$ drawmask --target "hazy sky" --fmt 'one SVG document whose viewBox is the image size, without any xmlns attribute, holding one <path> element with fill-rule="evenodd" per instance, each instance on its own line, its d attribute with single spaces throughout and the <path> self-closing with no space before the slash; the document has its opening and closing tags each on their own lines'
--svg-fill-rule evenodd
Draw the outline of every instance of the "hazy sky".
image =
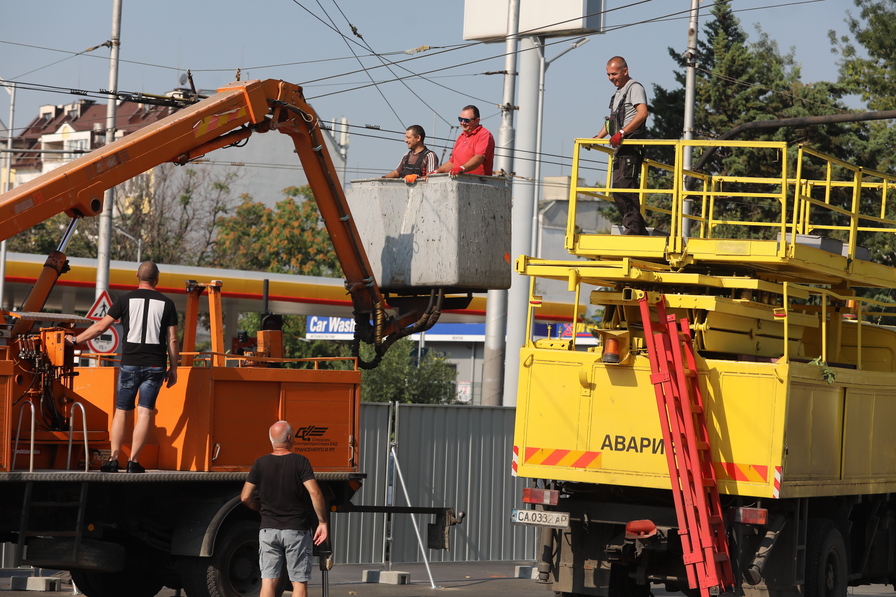
<svg viewBox="0 0 896 597">
<path fill-rule="evenodd" d="M 479 105 L 485 126 L 497 132 L 503 85 L 502 77 L 481 74 L 504 69 L 503 44 L 462 45 L 464 4 L 461 0 L 410 2 L 391 0 L 156 0 L 152 2 L 124 0 L 119 90 L 162 94 L 176 86 L 185 69 L 191 68 L 198 88 L 214 89 L 233 80 L 236 67 L 242 68 L 242 78 L 277 78 L 304 85 L 306 96 L 324 120 L 345 116 L 353 126 L 348 159 L 348 178 L 369 177 L 393 170 L 403 152 L 403 127 L 417 123 L 427 129 L 431 148 L 438 150 L 456 136 L 456 118 L 463 104 Z M 672 87 L 674 65 L 666 48 L 686 49 L 688 0 L 606 0 L 608 33 L 592 37 L 588 43 L 553 62 L 546 76 L 543 175 L 567 174 L 572 138 L 594 135 L 613 89 L 607 81 L 604 67 L 608 57 L 619 54 L 628 59 L 631 75 L 650 89 L 651 83 Z M 112 0 L 73 3 L 54 0 L 4 1 L 0 29 L 0 77 L 23 83 L 17 95 L 15 127 L 27 125 L 42 104 L 65 104 L 74 100 L 68 89 L 95 91 L 108 86 L 108 48 L 76 56 L 72 54 L 103 43 L 111 36 Z M 733 7 L 751 41 L 758 40 L 757 23 L 785 52 L 793 48 L 805 82 L 837 79 L 837 66 L 826 35 L 830 28 L 846 34 L 845 12 L 854 6 L 850 0 L 733 0 Z M 410 59 L 401 51 L 425 45 L 435 48 L 397 66 L 363 71 L 381 63 L 370 50 L 397 61 Z M 571 40 L 549 40 L 548 60 L 568 46 Z M 9 94 L 0 92 L 0 121 L 8 121 Z M 700 25 L 708 19 L 711 0 L 703 0 Z M 357 28 L 364 41 L 352 35 L 349 22 Z M 373 87 L 371 81 L 403 79 Z M 54 86 L 65 93 L 52 93 L 41 86 Z M 334 28 L 353 40 L 347 43 Z M 412 75 L 426 73 L 426 80 Z"/>
</svg>

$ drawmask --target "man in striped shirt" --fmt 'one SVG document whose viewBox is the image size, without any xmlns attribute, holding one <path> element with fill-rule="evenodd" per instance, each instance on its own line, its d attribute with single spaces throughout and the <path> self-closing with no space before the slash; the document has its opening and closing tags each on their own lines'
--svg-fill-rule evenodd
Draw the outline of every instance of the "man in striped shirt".
<svg viewBox="0 0 896 597">
<path fill-rule="evenodd" d="M 106 331 L 116 320 L 120 320 L 123 328 L 123 346 L 116 398 L 116 406 L 111 428 L 111 451 L 109 460 L 100 467 L 103 472 L 119 472 L 118 460 L 127 419 L 134 408 L 138 392 L 137 416 L 127 468 L 128 473 L 143 473 L 146 469 L 137 461 L 154 420 L 156 399 L 163 383 L 170 387 L 176 383 L 179 348 L 177 333 L 177 314 L 173 301 L 155 289 L 159 281 L 159 269 L 153 261 L 145 261 L 137 270 L 138 288 L 120 297 L 102 319 L 77 336 L 69 336 L 75 345 L 95 338 Z"/>
</svg>

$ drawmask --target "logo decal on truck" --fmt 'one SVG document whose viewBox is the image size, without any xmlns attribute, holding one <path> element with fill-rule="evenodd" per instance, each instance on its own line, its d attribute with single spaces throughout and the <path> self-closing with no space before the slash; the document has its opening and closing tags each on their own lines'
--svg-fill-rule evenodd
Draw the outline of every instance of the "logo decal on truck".
<svg viewBox="0 0 896 597">
<path fill-rule="evenodd" d="M 320 427 L 311 425 L 313 426 L 304 427 L 297 429 L 295 437 L 305 442 L 308 442 L 315 438 L 323 436 L 328 429 L 328 427 Z"/>
<path fill-rule="evenodd" d="M 619 452 L 631 452 L 660 454 L 664 454 L 664 440 L 661 438 L 641 437 L 618 435 L 613 436 L 606 434 L 600 449 Z"/>
</svg>

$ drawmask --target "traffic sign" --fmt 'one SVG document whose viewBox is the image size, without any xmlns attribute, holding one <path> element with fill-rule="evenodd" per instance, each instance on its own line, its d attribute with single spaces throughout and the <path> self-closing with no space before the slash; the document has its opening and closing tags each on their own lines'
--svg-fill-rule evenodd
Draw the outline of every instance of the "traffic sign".
<svg viewBox="0 0 896 597">
<path fill-rule="evenodd" d="M 120 334 L 114 325 L 98 336 L 88 341 L 87 342 L 91 352 L 101 354 L 113 353 L 117 351 L 120 341 Z"/>
<path fill-rule="evenodd" d="M 95 321 L 99 321 L 105 317 L 112 305 L 112 301 L 107 291 L 103 290 L 100 295 L 96 300 L 86 316 L 87 318 Z M 100 353 L 104 351 L 96 351 Z"/>
</svg>

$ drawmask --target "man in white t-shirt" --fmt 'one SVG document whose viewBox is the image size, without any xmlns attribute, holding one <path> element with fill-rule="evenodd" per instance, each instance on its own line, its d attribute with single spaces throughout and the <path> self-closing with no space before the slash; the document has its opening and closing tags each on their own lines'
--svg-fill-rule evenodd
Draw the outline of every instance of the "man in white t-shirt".
<svg viewBox="0 0 896 597">
<path fill-rule="evenodd" d="M 638 178 L 643 158 L 643 146 L 624 145 L 624 139 L 646 139 L 646 122 L 648 115 L 646 93 L 642 85 L 630 78 L 626 61 L 620 55 L 610 59 L 607 64 L 607 75 L 610 81 L 617 89 L 612 98 L 609 107 L 611 114 L 605 120 L 605 125 L 595 138 L 603 138 L 610 134 L 610 144 L 616 151 L 614 157 L 612 187 L 616 189 L 633 189 L 638 187 Z M 624 234 L 635 235 L 647 235 L 646 225 L 640 210 L 638 195 L 632 191 L 622 193 L 613 193 L 614 200 L 623 218 Z"/>
</svg>

